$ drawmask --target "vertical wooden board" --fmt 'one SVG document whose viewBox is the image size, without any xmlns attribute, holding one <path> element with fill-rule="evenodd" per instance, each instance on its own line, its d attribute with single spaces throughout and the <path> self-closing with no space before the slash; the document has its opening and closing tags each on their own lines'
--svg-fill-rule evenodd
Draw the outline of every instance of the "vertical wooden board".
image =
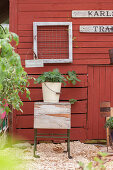
<svg viewBox="0 0 113 170">
<path fill-rule="evenodd" d="M 106 100 L 106 101 L 110 101 L 110 88 L 111 76 L 111 72 L 113 68 L 108 66 L 106 66 L 106 82 L 105 80 L 106 88 L 105 92 Z"/>
<path fill-rule="evenodd" d="M 96 66 L 93 68 L 92 66 L 92 69 L 94 69 L 94 73 L 92 70 L 92 75 L 91 73 L 91 69 L 89 66 L 88 73 L 88 79 L 89 84 L 88 89 L 88 126 L 88 139 L 105 139 L 106 135 L 104 126 L 105 122 L 105 118 L 101 117 L 100 112 L 100 103 L 104 101 L 110 101 L 110 92 L 111 94 L 111 102 L 113 105 L 113 96 L 112 98 L 113 90 L 113 84 L 112 71 L 111 73 L 112 67 L 110 66 L 111 67 L 105 66 L 99 66 L 101 67 Z M 111 92 L 110 89 L 110 84 L 111 86 Z M 111 79 L 110 81 L 110 77 L 111 75 Z M 92 80 L 92 84 L 91 82 Z M 111 85 L 110 83 L 111 81 Z"/>
<path fill-rule="evenodd" d="M 105 94 L 105 90 L 106 86 L 105 88 L 106 84 L 105 82 L 106 80 L 106 67 L 100 67 L 100 102 L 106 101 Z"/>
<path fill-rule="evenodd" d="M 88 120 L 87 124 L 88 128 L 87 133 L 87 137 L 88 139 L 92 139 L 93 137 L 92 127 L 93 123 L 92 114 L 93 116 L 94 112 L 93 106 L 94 108 L 93 102 L 93 98 L 94 92 L 93 87 L 94 75 L 93 71 L 94 73 L 94 68 L 90 66 L 88 68 Z"/>
<path fill-rule="evenodd" d="M 113 107 L 113 70 L 112 68 L 111 74 L 110 78 L 111 76 L 111 80 L 110 85 L 111 83 L 110 88 L 110 92 L 111 90 L 110 95 L 111 107 Z"/>
<path fill-rule="evenodd" d="M 9 112 L 8 117 L 8 132 L 10 136 L 13 132 L 13 113 L 11 112 Z"/>
<path fill-rule="evenodd" d="M 99 92 L 100 88 L 99 90 L 99 78 L 100 80 L 99 71 L 99 67 L 95 67 L 94 70 L 94 90 L 93 88 L 94 92 L 94 100 L 93 105 L 94 103 L 94 109 L 93 107 L 94 111 L 94 114 L 92 115 L 93 121 L 92 132 L 93 130 L 93 137 L 94 139 L 98 139 L 98 134 L 99 122 L 98 117 L 99 119 L 100 107 Z"/>
<path fill-rule="evenodd" d="M 17 33 L 17 26 L 18 28 L 17 24 L 18 16 L 17 18 L 18 14 L 18 7 L 17 0 L 10 0 L 9 3 L 10 1 L 10 6 L 9 19 L 9 23 L 10 23 L 9 27 L 10 31 Z"/>
<path fill-rule="evenodd" d="M 16 113 L 13 113 L 12 118 L 12 134 L 16 134 Z"/>
<path fill-rule="evenodd" d="M 107 101 L 106 94 L 105 96 L 106 92 L 106 67 L 100 67 L 100 83 L 99 81 L 100 87 L 100 94 L 99 92 L 100 98 L 100 103 L 104 101 Z M 99 131 L 98 135 L 99 133 L 99 139 L 101 139 L 105 138 L 105 130 L 104 126 L 105 122 L 105 118 L 103 116 L 102 118 L 99 111 L 98 115 L 99 114 L 98 118 L 99 120 L 99 126 L 98 133 Z"/>
</svg>

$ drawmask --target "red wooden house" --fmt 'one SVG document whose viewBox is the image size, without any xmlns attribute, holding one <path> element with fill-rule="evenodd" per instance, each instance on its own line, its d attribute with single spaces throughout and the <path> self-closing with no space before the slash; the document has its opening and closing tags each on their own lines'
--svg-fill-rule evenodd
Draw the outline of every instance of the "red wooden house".
<svg viewBox="0 0 113 170">
<path fill-rule="evenodd" d="M 100 116 L 100 102 L 105 101 L 110 101 L 113 107 L 113 67 L 110 63 L 109 54 L 109 49 L 113 48 L 113 33 L 104 31 L 104 29 L 99 32 L 95 29 L 94 32 L 87 32 L 80 31 L 80 26 L 105 25 L 112 25 L 113 23 L 112 13 L 113 0 L 78 0 L 14 0 L 10 0 L 10 30 L 18 34 L 20 38 L 20 43 L 16 50 L 20 54 L 23 67 L 25 67 L 25 63 L 26 57 L 32 58 L 32 52 L 34 38 L 33 37 L 33 22 L 72 22 L 73 48 L 73 61 L 70 63 L 48 63 L 44 64 L 44 67 L 25 68 L 28 74 L 29 75 L 33 75 L 36 77 L 45 71 L 53 70 L 53 68 L 59 68 L 63 74 L 70 70 L 75 70 L 79 76 L 81 82 L 76 84 L 76 86 L 69 85 L 62 88 L 61 101 L 67 101 L 72 98 L 79 100 L 72 106 L 72 121 L 71 136 L 71 140 L 98 139 L 105 139 L 105 131 L 104 127 L 105 119 Z M 26 97 L 22 97 L 23 103 L 23 114 L 14 110 L 13 119 L 13 131 L 18 135 L 22 135 L 25 139 L 33 141 L 33 109 L 35 101 L 42 101 L 41 86 L 31 82 L 30 87 L 31 97 L 31 101 L 28 101 Z M 79 17 L 72 17 L 72 10 L 85 11 L 90 10 L 90 17 L 85 16 Z M 98 11 L 95 13 L 91 12 L 91 10 Z"/>
</svg>

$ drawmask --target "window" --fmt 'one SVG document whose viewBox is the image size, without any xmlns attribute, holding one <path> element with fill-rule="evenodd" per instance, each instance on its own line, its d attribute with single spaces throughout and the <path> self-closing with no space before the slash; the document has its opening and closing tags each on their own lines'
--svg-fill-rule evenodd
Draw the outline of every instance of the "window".
<svg viewBox="0 0 113 170">
<path fill-rule="evenodd" d="M 71 63 L 72 61 L 72 23 L 70 22 L 34 22 L 33 25 L 33 48 L 35 55 L 36 53 L 37 58 L 43 60 L 44 63 Z"/>
</svg>

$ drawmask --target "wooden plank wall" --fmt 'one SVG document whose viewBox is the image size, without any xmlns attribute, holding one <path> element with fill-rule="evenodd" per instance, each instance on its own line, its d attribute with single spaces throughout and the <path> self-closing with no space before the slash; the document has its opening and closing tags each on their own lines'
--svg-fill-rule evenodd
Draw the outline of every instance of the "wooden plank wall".
<svg viewBox="0 0 113 170">
<path fill-rule="evenodd" d="M 71 134 L 71 139 L 73 140 L 82 139 L 80 140 L 86 139 L 86 129 L 85 131 L 86 123 L 87 104 L 87 75 L 83 73 L 83 74 L 79 75 L 80 80 L 81 78 L 81 83 L 77 83 L 76 86 L 76 88 L 73 88 L 72 85 L 68 84 L 67 85 L 66 87 L 62 87 L 62 91 L 60 99 L 60 101 L 67 101 L 71 98 L 74 98 L 78 100 L 73 106 L 72 104 L 72 116 L 71 121 L 72 125 Z M 30 88 L 29 88 L 31 92 L 31 101 L 28 101 L 25 96 L 22 96 L 22 99 L 24 104 L 22 108 L 23 109 L 23 113 L 15 111 L 14 112 L 16 115 L 14 122 L 16 128 L 15 131 L 17 135 L 26 137 L 24 138 L 26 139 L 33 140 L 33 120 L 34 106 L 34 102 L 38 101 L 42 101 L 42 98 L 41 85 L 34 85 L 32 81 L 31 80 Z M 38 69 L 41 70 L 37 73 L 39 73 L 43 72 L 43 69 Z M 61 72 L 64 73 L 63 70 L 64 69 L 60 67 Z M 51 131 L 50 129 L 49 132 L 56 132 L 55 130 Z M 39 130 L 42 132 L 45 130 Z M 62 130 L 59 132 L 63 132 Z M 34 76 L 37 77 L 37 75 Z"/>
<path fill-rule="evenodd" d="M 68 21 L 73 23 L 73 37 L 77 38 L 73 41 L 73 55 L 74 59 L 73 64 L 109 64 L 109 59 L 108 52 L 109 48 L 112 48 L 113 44 L 112 39 L 113 33 L 108 34 L 80 33 L 79 31 L 79 26 L 82 25 L 108 25 L 112 24 L 112 18 L 73 18 L 71 17 L 72 13 L 72 10 L 94 10 L 94 9 L 98 10 L 107 9 L 112 10 L 112 0 L 104 1 L 106 0 L 100 0 L 92 1 L 94 0 L 88 1 L 90 0 L 82 1 L 84 0 L 79 1 L 75 0 L 66 0 L 66 2 L 58 0 L 51 1 L 47 0 L 39 1 L 33 0 L 29 0 L 21 1 L 23 0 L 18 0 L 18 33 L 20 36 L 19 52 L 21 55 L 22 61 L 24 65 L 24 60 L 28 51 L 28 49 L 32 48 L 33 39 L 32 36 L 32 23 L 33 21 L 44 22 L 68 22 Z"/>
<path fill-rule="evenodd" d="M 101 66 L 90 67 L 89 65 L 88 72 L 89 77 L 88 80 L 88 125 L 87 138 L 90 139 L 104 139 L 106 136 L 104 125 L 105 123 L 105 118 L 101 117 L 100 114 L 100 103 L 104 101 L 109 101 L 111 102 L 111 106 L 113 106 L 113 80 L 112 76 L 113 70 L 113 66 Z"/>
<path fill-rule="evenodd" d="M 106 0 L 78 0 L 44 0 L 15 0 L 17 10 L 13 13 L 13 5 L 10 9 L 11 27 L 11 31 L 14 26 L 18 29 L 16 31 L 20 38 L 20 43 L 17 49 L 18 53 L 20 54 L 23 67 L 25 66 L 25 60 L 27 57 L 32 58 L 31 50 L 33 46 L 33 22 L 72 22 L 73 26 L 73 36 L 75 39 L 73 42 L 73 59 L 74 59 L 72 64 L 46 64 L 44 68 L 25 68 L 28 74 L 36 77 L 42 73 L 42 72 L 51 70 L 57 67 L 64 74 L 68 71 L 74 70 L 78 73 L 81 83 L 79 83 L 74 87 L 68 84 L 67 86 L 62 88 L 61 101 L 67 101 L 71 98 L 74 98 L 78 100 L 76 104 L 72 106 L 72 121 L 71 140 L 86 139 L 86 131 L 87 133 L 86 124 L 86 120 L 88 111 L 87 108 L 88 106 L 87 101 L 88 97 L 92 97 L 88 95 L 88 86 L 87 82 L 88 74 L 89 72 L 89 81 L 93 80 L 91 76 L 92 70 L 90 71 L 91 68 L 88 68 L 88 64 L 110 64 L 108 50 L 113 47 L 113 33 L 107 34 L 79 33 L 79 25 L 110 25 L 112 22 L 112 18 L 71 18 L 72 10 L 98 10 L 103 9 L 112 10 L 112 0 L 104 1 Z M 31 96 L 31 101 L 28 101 L 25 96 L 21 97 L 24 103 L 23 110 L 23 115 L 19 112 L 14 111 L 15 115 L 16 115 L 13 122 L 14 127 L 14 131 L 18 134 L 24 136 L 28 140 L 33 140 L 33 102 L 38 101 L 42 101 L 41 85 L 34 85 L 32 80 L 30 86 Z M 18 17 L 17 18 L 15 23 L 13 23 L 14 16 Z M 96 135 L 92 136 L 88 135 L 88 137 L 93 139 Z M 14 0 L 11 0 L 10 3 L 14 3 Z M 99 79 L 99 77 L 95 77 L 95 79 Z M 97 84 L 95 84 L 95 85 L 98 90 Z M 94 98 L 96 100 L 96 94 Z M 90 119 L 91 111 L 89 117 Z M 94 71 L 98 72 L 97 70 Z"/>
</svg>

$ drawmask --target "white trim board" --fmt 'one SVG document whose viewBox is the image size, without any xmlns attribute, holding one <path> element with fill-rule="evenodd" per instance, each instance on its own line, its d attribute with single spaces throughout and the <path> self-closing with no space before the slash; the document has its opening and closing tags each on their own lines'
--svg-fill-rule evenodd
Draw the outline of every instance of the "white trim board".
<svg viewBox="0 0 113 170">
<path fill-rule="evenodd" d="M 25 60 L 25 66 L 26 68 L 33 67 L 44 67 L 43 62 L 43 60 L 37 59 L 35 60 Z"/>
<path fill-rule="evenodd" d="M 87 25 L 83 26 L 80 26 L 80 32 L 89 33 L 113 33 L 113 25 Z"/>
<path fill-rule="evenodd" d="M 106 18 L 113 17 L 113 10 L 73 10 L 72 13 L 72 18 Z"/>
</svg>

